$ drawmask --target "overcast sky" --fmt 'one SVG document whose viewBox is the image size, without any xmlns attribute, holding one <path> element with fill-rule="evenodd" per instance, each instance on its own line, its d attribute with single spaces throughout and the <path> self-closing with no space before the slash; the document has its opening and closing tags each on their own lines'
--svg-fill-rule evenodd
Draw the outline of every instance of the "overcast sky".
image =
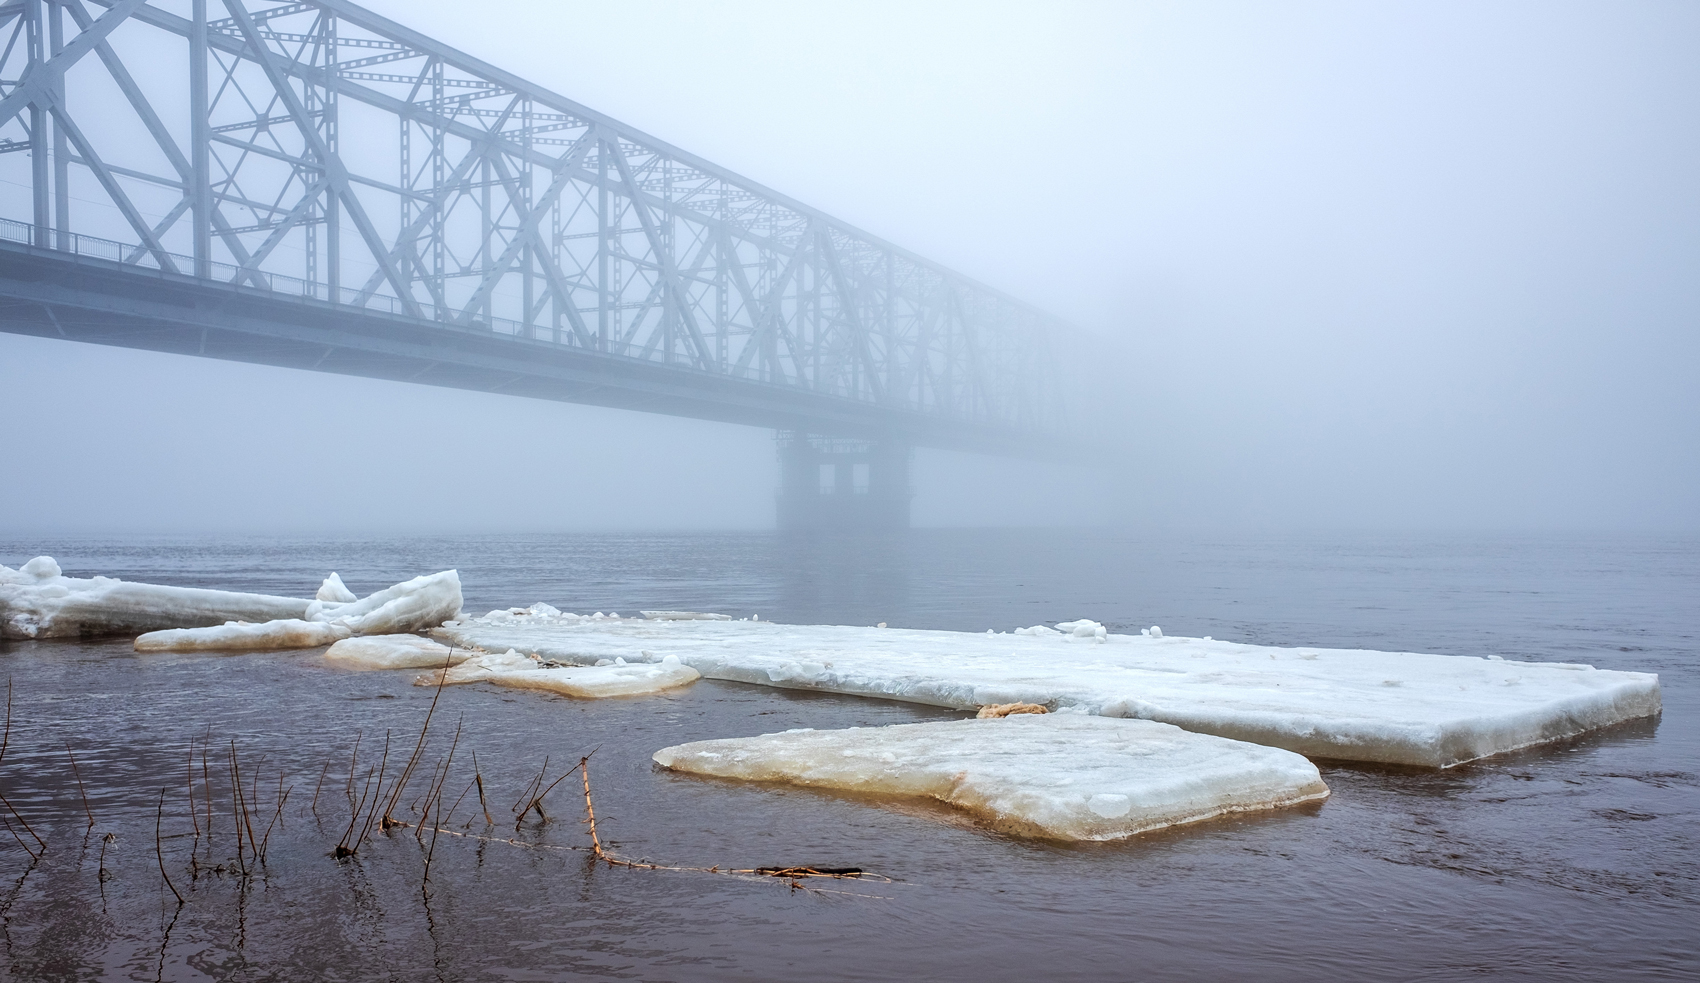
<svg viewBox="0 0 1700 983">
<path fill-rule="evenodd" d="M 375 10 L 1076 322 L 1123 353 L 1096 467 L 1043 466 L 922 452 L 916 461 L 918 523 L 1119 523 L 1144 528 L 1700 528 L 1700 3 L 1118 3 L 492 2 L 371 0 Z M 764 527 L 778 475 L 769 431 L 0 335 L 6 477 L 0 484 L 0 532 L 253 531 Z"/>
</svg>

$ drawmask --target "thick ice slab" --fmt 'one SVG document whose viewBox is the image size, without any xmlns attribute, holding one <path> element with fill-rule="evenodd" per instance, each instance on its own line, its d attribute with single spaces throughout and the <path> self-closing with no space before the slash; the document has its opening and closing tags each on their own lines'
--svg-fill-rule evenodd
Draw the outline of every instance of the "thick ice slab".
<svg viewBox="0 0 1700 983">
<path fill-rule="evenodd" d="M 133 644 L 136 652 L 237 651 L 285 650 L 324 646 L 349 638 L 350 632 L 345 625 L 290 619 L 258 623 L 231 622 L 218 626 L 154 631 L 140 635 Z"/>
<path fill-rule="evenodd" d="M 1070 840 L 1108 840 L 1230 813 L 1269 809 L 1325 798 L 1329 793 L 1315 766 L 1300 755 L 1283 750 L 1184 731 L 1172 725 L 1070 713 L 1061 713 L 825 731 L 793 731 L 750 738 L 702 741 L 663 749 L 653 759 L 668 769 L 714 777 L 772 781 L 886 797 L 928 797 L 968 811 L 998 830 L 1019 834 Z"/>
<path fill-rule="evenodd" d="M 458 571 L 450 570 L 415 578 L 348 603 L 316 600 L 307 607 L 306 620 L 343 623 L 356 635 L 370 635 L 404 633 L 436 627 L 457 616 L 463 601 Z"/>
<path fill-rule="evenodd" d="M 689 684 L 700 677 L 699 673 L 672 657 L 653 663 L 627 664 L 623 662 L 601 666 L 563 666 L 546 664 L 510 649 L 506 652 L 479 655 L 447 670 L 441 679 L 445 685 L 484 682 L 515 688 L 541 690 L 583 699 L 646 695 Z M 436 685 L 439 673 L 419 677 L 417 685 Z"/>
<path fill-rule="evenodd" d="M 358 670 L 372 670 L 414 668 L 439 668 L 464 662 L 474 654 L 466 649 L 454 649 L 415 634 L 388 634 L 343 639 L 330 646 L 325 655 L 326 662 L 344 668 Z"/>
<path fill-rule="evenodd" d="M 1443 767 L 1660 712 L 1659 678 L 1652 674 L 1599 670 L 1588 666 L 1379 651 L 1263 647 L 1163 635 L 1154 628 L 1139 636 L 1102 633 L 1092 623 L 1070 622 L 1067 630 L 1015 635 L 825 626 L 797 626 L 748 621 L 598 621 L 571 615 L 511 615 L 497 620 L 474 619 L 451 623 L 434 633 L 441 641 L 499 651 L 511 648 L 562 663 L 593 664 L 599 660 L 656 661 L 671 654 L 709 678 L 885 698 L 963 709 L 1024 701 L 1108 716 L 1159 720 L 1193 731 L 1260 743 L 1318 757 Z"/>
<path fill-rule="evenodd" d="M 305 618 L 309 601 L 275 596 L 127 582 L 108 577 L 74 578 L 63 576 L 57 563 L 45 556 L 35 558 L 16 570 L 0 565 L 0 637 L 28 639 L 88 635 L 135 634 L 159 629 L 218 626 L 230 621 L 262 622 Z"/>
</svg>

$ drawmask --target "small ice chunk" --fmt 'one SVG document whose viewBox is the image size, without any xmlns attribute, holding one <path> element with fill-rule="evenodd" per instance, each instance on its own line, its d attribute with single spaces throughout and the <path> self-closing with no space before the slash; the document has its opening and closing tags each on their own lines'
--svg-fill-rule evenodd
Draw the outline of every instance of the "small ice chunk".
<svg viewBox="0 0 1700 983">
<path fill-rule="evenodd" d="M 1025 636 L 1041 636 L 1058 635 L 1063 633 L 1055 629 L 1041 624 L 1025 628 L 1020 628 L 1014 629 L 1013 634 Z"/>
<path fill-rule="evenodd" d="M 20 567 L 18 571 L 38 582 L 49 580 L 62 576 L 62 572 L 58 563 L 50 556 L 43 555 L 31 559 Z"/>
<path fill-rule="evenodd" d="M 544 602 L 536 602 L 526 609 L 529 614 L 538 617 L 557 617 L 561 614 L 560 610 Z"/>
<path fill-rule="evenodd" d="M 732 617 L 724 614 L 687 611 L 646 611 L 639 611 L 646 620 L 663 621 L 732 621 Z"/>
<path fill-rule="evenodd" d="M 468 660 L 474 654 L 465 648 L 454 649 L 418 635 L 408 634 L 390 634 L 347 638 L 332 645 L 325 654 L 326 661 L 342 668 L 360 670 L 415 668 L 438 668 L 448 665 L 457 665 Z"/>
<path fill-rule="evenodd" d="M 1082 638 L 1103 638 L 1108 633 L 1104 626 L 1094 621 L 1083 619 L 1077 621 L 1065 622 L 1057 624 L 1057 630 L 1063 633 Z"/>
<path fill-rule="evenodd" d="M 1153 721 L 1053 714 L 820 731 L 793 731 L 750 738 L 703 741 L 665 748 L 653 756 L 663 768 L 712 777 L 770 781 L 895 798 L 931 798 L 965 810 L 993 828 L 1013 834 L 1068 840 L 1109 840 L 1229 813 L 1265 810 L 1325 798 L 1329 792 L 1315 766 L 1297 753 L 1191 732 Z"/>
<path fill-rule="evenodd" d="M 345 586 L 338 573 L 333 571 L 323 582 L 316 593 L 315 598 L 320 601 L 336 603 L 347 603 L 357 601 L 358 597 Z"/>
<path fill-rule="evenodd" d="M 1163 633 L 1160 627 L 1156 626 L 1151 626 L 1148 630 L 1150 637 L 1157 638 L 1163 637 Z"/>
<path fill-rule="evenodd" d="M 219 626 L 161 630 L 142 634 L 134 641 L 134 650 L 141 653 L 208 651 L 255 651 L 311 648 L 330 644 L 349 637 L 350 631 L 345 625 L 288 619 L 258 623 L 232 622 Z"/>
</svg>

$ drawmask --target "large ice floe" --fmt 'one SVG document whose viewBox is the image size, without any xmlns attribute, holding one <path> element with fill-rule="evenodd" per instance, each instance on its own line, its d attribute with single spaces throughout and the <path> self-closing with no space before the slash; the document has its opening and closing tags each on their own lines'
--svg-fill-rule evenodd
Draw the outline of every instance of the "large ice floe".
<svg viewBox="0 0 1700 983">
<path fill-rule="evenodd" d="M 454 649 L 415 634 L 386 634 L 345 638 L 332 644 L 325 654 L 326 662 L 346 669 L 369 670 L 416 668 L 439 668 L 460 664 L 476 654 L 464 649 Z"/>
<path fill-rule="evenodd" d="M 15 570 L 0 564 L 0 638 L 27 639 L 140 633 L 157 629 L 219 626 L 231 621 L 256 622 L 306 618 L 309 601 L 267 595 L 129 582 L 107 577 L 81 578 L 65 577 L 53 558 L 40 555 Z"/>
<path fill-rule="evenodd" d="M 422 676 L 416 681 L 418 685 L 450 685 L 484 682 L 506 687 L 540 690 L 583 699 L 646 695 L 689 684 L 700 677 L 697 671 L 670 657 L 651 663 L 628 664 L 622 659 L 598 666 L 564 666 L 548 663 L 510 650 L 504 653 L 479 654 L 443 672 Z"/>
<path fill-rule="evenodd" d="M 800 730 L 748 738 L 701 741 L 663 749 L 653 756 L 658 764 L 675 771 L 722 778 L 770 781 L 884 797 L 933 799 L 964 810 L 1001 832 L 1070 840 L 1109 840 L 1229 813 L 1271 809 L 1325 798 L 1329 793 L 1314 764 L 1294 752 L 1185 731 L 1168 724 L 1070 713 L 1055 713 L 838 730 Z"/>
<path fill-rule="evenodd" d="M 1660 685 L 1655 674 L 1602 670 L 1584 665 L 1362 650 L 1266 647 L 1164 635 L 1156 627 L 1135 635 L 1110 634 L 1093 622 L 1071 622 L 1006 634 L 686 620 L 613 620 L 513 609 L 501 616 L 454 621 L 433 632 L 443 642 L 495 651 L 514 650 L 560 663 L 591 665 L 603 659 L 654 663 L 671 656 L 711 679 L 884 698 L 967 710 L 994 704 L 1033 703 L 1105 716 L 1156 720 L 1194 731 L 1283 748 L 1313 757 L 1444 767 L 1660 712 Z"/>
<path fill-rule="evenodd" d="M 276 620 L 256 625 L 235 621 L 221 625 L 150 632 L 137 638 L 134 646 L 137 652 L 291 649 L 328 645 L 353 636 L 398 634 L 434 627 L 457 615 L 462 599 L 458 573 L 452 570 L 413 579 L 350 602 L 318 599 L 305 603 L 304 618 Z M 320 595 L 351 596 L 334 572 L 319 589 Z"/>
</svg>

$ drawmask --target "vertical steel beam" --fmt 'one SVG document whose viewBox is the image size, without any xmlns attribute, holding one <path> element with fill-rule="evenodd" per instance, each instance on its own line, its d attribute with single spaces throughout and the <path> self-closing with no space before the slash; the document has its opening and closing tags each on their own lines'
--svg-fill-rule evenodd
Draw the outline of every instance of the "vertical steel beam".
<svg viewBox="0 0 1700 983">
<path fill-rule="evenodd" d="M 50 247 L 51 203 L 51 151 L 47 137 L 48 111 L 38 94 L 29 103 L 29 131 L 31 146 L 34 240 L 37 247 Z M 42 11 L 44 0 L 24 0 L 26 21 L 28 56 L 28 70 L 32 78 L 42 71 L 46 61 Z"/>
<path fill-rule="evenodd" d="M 211 253 L 212 211 L 210 173 L 210 139 L 207 66 L 207 19 L 206 0 L 193 0 L 189 40 L 190 64 L 191 168 L 189 193 L 193 231 L 194 276 L 211 279 Z"/>
<path fill-rule="evenodd" d="M 323 13 L 327 55 L 324 76 L 323 116 L 322 120 L 326 146 L 333 157 L 340 153 L 337 88 L 338 66 L 337 18 L 328 10 Z M 341 283 L 340 203 L 338 194 L 328 190 L 325 196 L 325 246 L 327 295 L 332 303 L 342 302 Z M 403 264 L 399 270 L 409 270 L 411 265 Z M 328 160 L 323 163 L 329 169 L 333 163 Z"/>
<path fill-rule="evenodd" d="M 609 350 L 613 296 L 610 281 L 611 240 L 609 215 L 610 199 L 608 189 L 609 143 L 599 138 L 598 147 L 597 220 L 598 224 L 597 280 L 599 293 L 598 336 L 598 349 L 605 352 Z"/>
<path fill-rule="evenodd" d="M 69 150 L 63 128 L 53 126 L 54 138 L 53 160 L 55 200 L 54 205 L 54 225 L 57 230 L 56 247 L 62 249 L 70 249 L 70 225 Z M 57 3 L 51 7 L 49 17 L 50 51 L 53 56 L 60 54 L 64 47 L 63 28 L 63 10 Z M 62 80 L 58 83 L 56 99 L 62 106 L 65 101 L 65 90 Z"/>
</svg>

